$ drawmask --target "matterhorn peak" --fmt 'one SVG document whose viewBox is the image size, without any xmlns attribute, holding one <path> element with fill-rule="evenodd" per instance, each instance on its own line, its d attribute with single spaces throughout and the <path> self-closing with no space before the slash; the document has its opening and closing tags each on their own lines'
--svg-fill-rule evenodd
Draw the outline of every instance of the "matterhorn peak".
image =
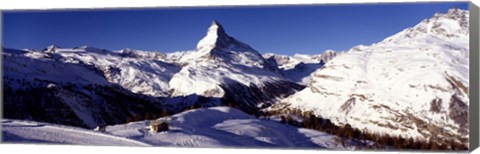
<svg viewBox="0 0 480 154">
<path fill-rule="evenodd" d="M 233 40 L 234 39 L 229 36 L 228 36 L 222 26 L 223 25 L 220 25 L 218 21 L 214 20 L 213 20 L 210 27 L 209 26 L 208 31 L 205 37 L 201 39 L 197 45 L 197 50 L 210 50 L 214 48 L 215 47 L 223 47 L 229 42 Z"/>
<path fill-rule="evenodd" d="M 224 28 L 222 26 L 218 21 L 214 20 L 213 20 L 210 27 L 209 28 L 207 35 L 212 34 L 217 36 L 218 37 L 228 37 L 228 36 L 225 32 Z"/>
<path fill-rule="evenodd" d="M 226 62 L 234 64 L 242 65 L 252 67 L 250 66 L 261 68 L 274 68 L 270 64 L 266 64 L 265 59 L 254 49 L 248 45 L 244 43 L 239 41 L 232 37 L 228 35 L 218 21 L 214 20 L 211 23 L 211 24 L 205 37 L 200 40 L 197 45 L 195 56 L 198 57 L 198 61 L 202 61 L 207 60 L 207 61 Z"/>
<path fill-rule="evenodd" d="M 223 27 L 219 24 L 219 22 L 215 20 L 212 20 L 211 27 L 215 27 L 216 25 L 217 28 L 221 28 L 223 31 Z"/>
</svg>

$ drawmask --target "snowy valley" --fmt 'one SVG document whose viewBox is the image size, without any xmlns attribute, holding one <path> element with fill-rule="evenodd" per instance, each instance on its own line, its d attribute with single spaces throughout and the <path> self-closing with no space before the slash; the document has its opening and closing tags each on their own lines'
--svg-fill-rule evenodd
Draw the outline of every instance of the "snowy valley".
<svg viewBox="0 0 480 154">
<path fill-rule="evenodd" d="M 94 145 L 163 146 L 198 147 L 255 147 L 353 149 L 378 148 L 403 148 L 410 145 L 393 145 L 387 141 L 416 139 L 408 143 L 428 144 L 429 148 L 464 150 L 468 148 L 469 66 L 469 11 L 451 8 L 446 14 L 437 13 L 430 18 L 372 45 L 358 45 L 347 51 L 339 52 L 329 50 L 317 55 L 296 54 L 292 56 L 269 53 L 262 54 L 250 46 L 228 35 L 223 27 L 217 21 L 213 21 L 205 37 L 198 42 L 196 49 L 169 53 L 124 49 L 116 51 L 85 46 L 73 48 L 63 48 L 53 44 L 42 50 L 27 49 L 23 50 L 3 48 L 4 118 L 2 122 L 2 142 L 52 143 Z M 168 123 L 169 131 L 151 132 L 147 129 L 153 120 Z M 339 135 L 336 130 L 352 131 L 351 135 Z M 96 126 L 104 127 L 105 131 L 92 131 Z M 375 137 L 366 138 L 364 134 L 370 134 Z M 433 140 L 439 141 L 434 146 Z M 392 137 L 382 137 L 386 134 Z"/>
</svg>

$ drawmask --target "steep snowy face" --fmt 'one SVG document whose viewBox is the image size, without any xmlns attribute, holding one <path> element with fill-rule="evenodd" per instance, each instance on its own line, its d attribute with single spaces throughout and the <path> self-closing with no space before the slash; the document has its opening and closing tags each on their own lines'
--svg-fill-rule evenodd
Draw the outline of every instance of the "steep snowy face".
<svg viewBox="0 0 480 154">
<path fill-rule="evenodd" d="M 312 74 L 308 87 L 286 99 L 279 104 L 314 112 L 319 115 L 330 119 L 334 122 L 340 124 L 349 124 L 353 127 L 378 133 L 384 133 L 406 137 L 416 137 L 420 139 L 432 139 L 438 137 L 463 143 L 468 143 L 468 110 L 469 60 L 468 15 L 468 11 L 452 9 L 445 14 L 435 14 L 431 19 L 427 19 L 415 26 L 407 29 L 378 43 L 368 46 L 361 45 L 354 47 L 346 53 L 334 58 Z"/>
<path fill-rule="evenodd" d="M 211 50 L 215 47 L 226 47 L 228 44 L 228 42 L 232 42 L 234 39 L 226 34 L 226 33 L 222 26 L 216 21 L 212 21 L 211 25 L 208 29 L 206 36 L 198 42 L 197 46 L 197 50 L 200 51 L 207 51 Z"/>
<path fill-rule="evenodd" d="M 245 94 L 250 94 L 252 87 L 258 88 L 262 91 L 266 85 L 272 84 L 276 85 L 281 82 L 292 87 L 284 87 L 287 89 L 293 89 L 300 88 L 293 83 L 288 84 L 280 74 L 275 64 L 268 62 L 255 50 L 249 46 L 227 35 L 221 25 L 217 21 L 213 21 L 205 37 L 199 42 L 196 51 L 185 53 L 177 53 L 171 54 L 171 56 L 180 57 L 184 63 L 182 70 L 173 76 L 169 83 L 170 88 L 173 96 L 183 96 L 196 95 L 214 98 L 223 98 L 227 96 L 226 91 L 234 91 L 225 89 L 239 88 L 242 91 L 246 91 Z M 251 104 L 257 104 L 252 100 Z M 189 59 L 188 62 L 184 59 Z"/>
<path fill-rule="evenodd" d="M 212 59 L 218 62 L 226 63 L 230 63 L 234 65 L 239 65 L 249 67 L 255 67 L 264 69 L 271 69 L 276 66 L 270 66 L 256 50 L 252 48 L 248 45 L 239 41 L 234 38 L 227 35 L 225 31 L 221 25 L 216 21 L 212 21 L 212 23 L 208 30 L 207 34 L 204 38 L 200 40 L 197 46 L 195 55 L 197 55 L 200 60 Z"/>
</svg>

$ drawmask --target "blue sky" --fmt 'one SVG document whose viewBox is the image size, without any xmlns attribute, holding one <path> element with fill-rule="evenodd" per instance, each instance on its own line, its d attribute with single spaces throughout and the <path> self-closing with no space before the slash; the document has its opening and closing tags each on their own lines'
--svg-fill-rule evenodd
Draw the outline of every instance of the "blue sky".
<svg viewBox="0 0 480 154">
<path fill-rule="evenodd" d="M 152 51 L 168 52 L 190 50 L 195 48 L 197 43 L 205 34 L 212 20 L 217 20 L 222 24 L 228 34 L 250 45 L 261 53 L 270 52 L 291 55 L 295 53 L 312 54 L 317 54 L 329 49 L 340 51 L 345 50 L 359 44 L 364 44 L 368 45 L 379 41 L 404 29 L 415 25 L 423 19 L 429 18 L 436 12 L 444 13 L 450 8 L 455 7 L 468 10 L 468 2 L 438 2 L 432 3 L 376 4 L 309 5 L 293 6 L 204 7 L 166 8 L 121 9 L 83 10 L 29 11 L 3 12 L 2 34 L 4 47 L 21 49 L 25 48 L 42 49 L 51 44 L 56 44 L 62 47 L 74 47 L 86 45 L 113 50 L 128 48 Z"/>
</svg>

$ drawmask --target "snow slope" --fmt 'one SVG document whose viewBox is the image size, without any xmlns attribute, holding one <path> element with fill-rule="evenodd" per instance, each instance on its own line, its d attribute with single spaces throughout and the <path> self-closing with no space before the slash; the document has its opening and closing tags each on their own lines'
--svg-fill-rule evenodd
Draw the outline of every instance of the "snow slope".
<svg viewBox="0 0 480 154">
<path fill-rule="evenodd" d="M 322 132 L 290 126 L 274 121 L 258 119 L 239 110 L 228 107 L 213 107 L 192 110 L 184 112 L 168 117 L 157 119 L 159 121 L 168 122 L 170 129 L 166 132 L 153 133 L 146 130 L 150 122 L 148 121 L 135 122 L 107 127 L 106 131 L 114 135 L 133 139 L 153 145 L 164 146 L 187 147 L 251 147 L 270 148 L 274 147 L 281 148 L 318 148 L 341 149 L 353 149 L 356 142 L 348 141 L 345 147 L 338 143 L 336 137 Z"/>
<path fill-rule="evenodd" d="M 73 127 L 28 121 L 6 119 L 2 120 L 2 142 L 13 143 L 35 143 L 62 144 L 95 145 L 138 146 L 160 146 L 183 147 L 236 147 L 267 148 L 311 148 L 344 149 L 353 150 L 356 146 L 360 146 L 360 142 L 347 139 L 343 145 L 338 137 L 314 130 L 299 128 L 273 121 L 262 119 L 258 119 L 239 110 L 228 107 L 212 107 L 192 110 L 181 113 L 168 117 L 161 118 L 156 120 L 169 123 L 169 131 L 155 133 L 151 132 L 147 129 L 149 125 L 150 121 L 142 121 L 116 125 L 106 126 L 106 132 L 101 132 Z M 373 144 L 373 142 L 368 141 L 368 144 Z"/>
<path fill-rule="evenodd" d="M 338 56 L 313 73 L 308 87 L 284 100 L 276 107 L 285 106 L 314 112 L 318 115 L 329 119 L 338 124 L 349 124 L 361 130 L 367 130 L 378 133 L 385 133 L 423 139 L 453 139 L 458 142 L 466 143 L 468 138 L 468 123 L 467 118 L 468 112 L 469 58 L 468 11 L 455 9 L 451 9 L 445 14 L 436 14 L 430 19 L 425 19 L 416 26 L 409 28 L 370 46 L 359 45 L 344 54 Z"/>
<path fill-rule="evenodd" d="M 58 144 L 68 144 L 89 145 L 132 146 L 151 146 L 148 144 L 122 137 L 115 136 L 84 129 L 59 125 L 55 125 L 44 123 L 35 122 L 29 121 L 11 120 L 7 119 L 1 119 L 2 133 L 2 142 L 9 143 L 35 143 Z"/>
</svg>

